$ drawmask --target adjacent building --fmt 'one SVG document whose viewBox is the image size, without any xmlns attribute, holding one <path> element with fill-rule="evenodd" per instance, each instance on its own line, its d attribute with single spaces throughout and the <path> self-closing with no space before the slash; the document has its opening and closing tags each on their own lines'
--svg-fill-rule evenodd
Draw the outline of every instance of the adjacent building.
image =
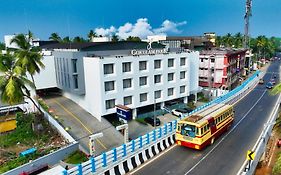
<svg viewBox="0 0 281 175">
<path fill-rule="evenodd" d="M 245 63 L 246 49 L 235 49 L 219 48 L 209 50 L 204 50 L 200 52 L 199 71 L 199 85 L 202 87 L 219 88 L 223 89 L 230 90 L 236 87 L 240 82 L 245 74 L 245 69 L 244 71 Z"/>
</svg>

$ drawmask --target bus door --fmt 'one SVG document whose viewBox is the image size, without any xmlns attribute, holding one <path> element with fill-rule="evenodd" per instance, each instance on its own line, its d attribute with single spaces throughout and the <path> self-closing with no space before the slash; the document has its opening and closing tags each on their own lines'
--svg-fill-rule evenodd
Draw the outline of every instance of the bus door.
<svg viewBox="0 0 281 175">
<path fill-rule="evenodd" d="M 213 117 L 212 117 L 208 119 L 209 127 L 210 125 L 211 134 L 214 134 L 216 131 L 217 130 L 215 122 Z"/>
</svg>

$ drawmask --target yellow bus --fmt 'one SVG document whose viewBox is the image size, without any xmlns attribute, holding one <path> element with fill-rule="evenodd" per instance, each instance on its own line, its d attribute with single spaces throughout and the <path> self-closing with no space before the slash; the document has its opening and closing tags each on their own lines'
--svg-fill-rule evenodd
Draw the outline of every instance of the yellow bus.
<svg viewBox="0 0 281 175">
<path fill-rule="evenodd" d="M 217 104 L 206 109 L 198 112 L 181 120 L 177 124 L 177 128 L 175 137 L 176 139 L 176 143 L 183 146 L 200 150 L 206 146 L 214 143 L 215 139 L 221 135 L 224 132 L 228 130 L 233 122 L 234 118 L 234 113 L 232 105 L 221 104 Z"/>
</svg>

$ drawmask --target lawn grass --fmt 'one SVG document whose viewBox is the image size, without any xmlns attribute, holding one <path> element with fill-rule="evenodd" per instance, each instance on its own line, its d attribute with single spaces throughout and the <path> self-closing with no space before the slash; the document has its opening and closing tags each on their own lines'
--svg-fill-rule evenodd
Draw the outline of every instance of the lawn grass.
<svg viewBox="0 0 281 175">
<path fill-rule="evenodd" d="M 78 150 L 76 151 L 71 154 L 64 160 L 66 163 L 73 164 L 77 164 L 87 161 L 88 159 L 84 153 Z"/>
</svg>

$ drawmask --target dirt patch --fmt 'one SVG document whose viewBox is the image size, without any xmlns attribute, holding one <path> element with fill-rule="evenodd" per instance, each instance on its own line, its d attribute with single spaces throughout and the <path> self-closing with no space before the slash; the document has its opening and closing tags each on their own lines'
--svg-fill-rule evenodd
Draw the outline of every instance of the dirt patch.
<svg viewBox="0 0 281 175">
<path fill-rule="evenodd" d="M 281 148 L 278 148 L 276 145 L 278 138 L 281 138 L 281 136 L 280 132 L 275 129 L 274 129 L 272 133 L 272 135 L 269 140 L 267 146 L 265 154 L 263 156 L 260 161 L 255 173 L 255 175 L 270 175 L 272 174 L 272 170 L 276 161 L 278 157 L 277 156 L 280 151 L 281 153 Z"/>
</svg>

